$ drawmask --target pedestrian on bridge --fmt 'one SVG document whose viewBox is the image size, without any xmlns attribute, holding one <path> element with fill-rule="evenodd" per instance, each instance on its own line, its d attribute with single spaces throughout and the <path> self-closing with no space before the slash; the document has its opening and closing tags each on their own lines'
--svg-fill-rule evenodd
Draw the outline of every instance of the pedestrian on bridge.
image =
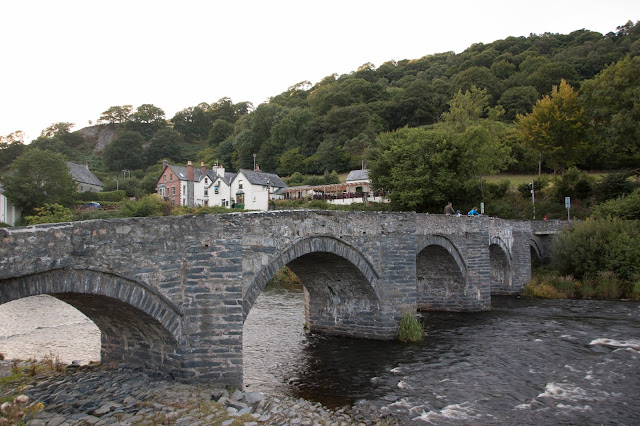
<svg viewBox="0 0 640 426">
<path fill-rule="evenodd" d="M 452 206 L 452 202 L 448 202 L 447 206 L 444 209 L 444 214 L 447 215 L 454 215 L 455 213 L 455 211 Z"/>
<path fill-rule="evenodd" d="M 468 213 L 468 216 L 478 216 L 481 214 L 477 211 L 477 207 L 474 206 Z"/>
</svg>

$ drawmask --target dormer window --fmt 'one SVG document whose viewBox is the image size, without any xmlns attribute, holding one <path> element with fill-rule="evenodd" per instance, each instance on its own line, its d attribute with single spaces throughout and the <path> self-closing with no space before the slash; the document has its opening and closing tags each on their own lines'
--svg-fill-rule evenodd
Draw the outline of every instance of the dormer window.
<svg viewBox="0 0 640 426">
<path fill-rule="evenodd" d="M 173 181 L 173 174 L 170 174 L 170 181 Z"/>
<path fill-rule="evenodd" d="M 205 178 L 204 181 L 205 185 L 209 184 L 208 183 L 208 178 Z"/>
</svg>

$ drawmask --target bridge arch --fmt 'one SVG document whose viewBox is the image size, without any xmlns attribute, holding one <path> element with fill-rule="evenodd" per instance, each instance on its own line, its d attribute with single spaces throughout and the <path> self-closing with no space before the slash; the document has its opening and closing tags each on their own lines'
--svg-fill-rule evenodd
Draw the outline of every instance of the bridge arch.
<svg viewBox="0 0 640 426">
<path fill-rule="evenodd" d="M 440 235 L 431 235 L 418 241 L 416 253 L 416 270 L 417 304 L 419 310 L 453 310 L 460 305 L 465 298 L 467 282 L 467 267 L 464 259 L 455 245 L 447 237 Z"/>
<path fill-rule="evenodd" d="M 178 344 L 181 334 L 182 325 L 180 309 L 168 299 L 144 283 L 117 274 L 91 269 L 62 268 L 8 279 L 0 280 L 0 304 L 23 298 L 43 294 L 47 294 L 67 303 L 80 311 L 93 321 L 101 332 L 101 355 L 103 363 L 114 361 L 138 364 L 170 375 L 179 370 L 181 360 Z"/>
<path fill-rule="evenodd" d="M 502 238 L 493 235 L 490 239 L 489 251 L 490 259 L 490 271 L 491 293 L 495 295 L 513 294 L 513 277 L 512 270 L 513 260 L 511 251 Z"/>
<path fill-rule="evenodd" d="M 336 335 L 363 336 L 367 333 L 358 332 L 360 319 L 358 315 L 364 312 L 376 311 L 380 308 L 381 298 L 376 287 L 379 274 L 369 260 L 358 250 L 341 239 L 330 236 L 318 235 L 303 238 L 295 242 L 259 271 L 249 286 L 244 298 L 243 305 L 245 319 L 265 285 L 282 267 L 287 266 L 300 278 L 304 286 L 307 324 L 310 330 Z"/>
</svg>

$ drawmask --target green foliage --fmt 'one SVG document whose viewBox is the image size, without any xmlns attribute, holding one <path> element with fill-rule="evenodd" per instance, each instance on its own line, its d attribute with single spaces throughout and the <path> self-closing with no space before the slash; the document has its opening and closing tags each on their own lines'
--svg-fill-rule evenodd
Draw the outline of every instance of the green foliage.
<svg viewBox="0 0 640 426">
<path fill-rule="evenodd" d="M 10 226 L 12 225 L 6 224 L 8 223 L 2 222 L 0 220 L 0 228 L 12 227 Z"/>
<path fill-rule="evenodd" d="M 562 80 L 559 86 L 554 86 L 551 94 L 538 101 L 530 114 L 517 116 L 517 125 L 520 137 L 532 150 L 540 152 L 545 162 L 556 170 L 562 170 L 579 162 L 586 154 L 586 144 L 584 110 L 578 95 L 566 81 Z"/>
<path fill-rule="evenodd" d="M 60 204 L 64 206 L 72 206 L 75 198 L 76 191 L 74 182 L 69 171 L 65 158 L 61 154 L 35 149 L 30 149 L 13 162 L 9 172 L 1 179 L 4 186 L 4 195 L 16 206 L 23 209 L 23 215 L 31 215 L 35 208 L 50 204 Z"/>
<path fill-rule="evenodd" d="M 628 195 L 632 192 L 636 186 L 630 179 L 632 172 L 622 172 L 610 173 L 601 178 L 601 180 L 595 184 L 594 189 L 595 196 L 599 202 L 602 202 Z"/>
<path fill-rule="evenodd" d="M 136 201 L 124 201 L 121 206 L 120 213 L 119 213 L 121 217 L 139 217 L 160 216 L 166 214 L 168 210 L 167 205 L 169 204 L 161 200 L 157 195 L 153 194 L 144 197 Z"/>
<path fill-rule="evenodd" d="M 570 274 L 579 279 L 585 276 L 593 276 L 604 271 L 609 271 L 625 279 L 629 279 L 634 275 L 640 273 L 640 265 L 637 261 L 640 257 L 640 221 L 628 221 L 615 218 L 589 220 L 583 223 L 576 223 L 572 229 L 560 235 L 553 246 L 552 257 L 552 266 L 562 274 L 568 275 Z"/>
<path fill-rule="evenodd" d="M 145 152 L 146 162 L 147 165 L 151 165 L 157 163 L 159 160 L 166 159 L 178 160 L 180 156 L 180 145 L 183 141 L 180 133 L 172 129 L 167 128 L 159 131 L 154 135 L 148 147 Z"/>
<path fill-rule="evenodd" d="M 592 80 L 586 81 L 583 86 L 583 96 L 586 108 L 585 114 L 590 124 L 588 132 L 593 149 L 592 154 L 592 161 L 601 167 L 636 167 L 640 159 L 640 108 L 640 56 L 633 57 L 627 56 L 622 60 L 607 67 Z"/>
<path fill-rule="evenodd" d="M 369 151 L 367 161 L 369 168 L 369 174 L 375 189 L 384 189 L 388 194 L 393 209 L 424 212 L 431 208 L 440 212 L 445 202 L 454 199 L 462 184 L 457 168 L 459 161 L 457 149 L 444 131 L 404 128 L 397 131 L 380 135 L 376 146 Z"/>
<path fill-rule="evenodd" d="M 78 193 L 77 198 L 78 200 L 87 201 L 110 202 L 117 202 L 121 201 L 125 199 L 126 195 L 125 191 L 121 190 L 116 191 L 90 192 Z"/>
<path fill-rule="evenodd" d="M 614 217 L 631 220 L 640 220 L 640 189 L 636 189 L 633 193 L 611 200 L 605 202 L 594 207 L 592 212 L 592 216 L 597 219 L 603 219 L 609 217 Z"/>
<path fill-rule="evenodd" d="M 143 146 L 144 138 L 141 133 L 133 131 L 126 131 L 122 133 L 105 148 L 104 155 L 105 164 L 109 170 L 118 171 L 125 169 L 131 170 L 141 168 L 144 163 L 144 157 Z"/>
<path fill-rule="evenodd" d="M 409 312 L 402 317 L 399 327 L 398 336 L 398 340 L 402 342 L 418 342 L 423 340 L 424 331 L 421 324 L 413 313 Z"/>
<path fill-rule="evenodd" d="M 46 223 L 68 222 L 72 221 L 73 214 L 72 210 L 65 207 L 59 204 L 44 204 L 44 206 L 39 208 L 34 209 L 36 214 L 32 216 L 25 216 L 23 220 L 28 225 L 32 225 Z"/>
</svg>

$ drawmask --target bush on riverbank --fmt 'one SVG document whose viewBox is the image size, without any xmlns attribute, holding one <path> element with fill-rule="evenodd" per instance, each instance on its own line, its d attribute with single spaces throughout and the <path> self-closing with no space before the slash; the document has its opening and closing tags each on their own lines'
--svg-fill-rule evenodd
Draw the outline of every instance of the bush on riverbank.
<svg viewBox="0 0 640 426">
<path fill-rule="evenodd" d="M 629 280 L 623 280 L 610 271 L 605 271 L 579 280 L 572 276 L 558 275 L 550 273 L 533 277 L 522 290 L 521 296 L 528 297 L 556 299 L 564 298 L 575 299 L 627 299 L 640 300 L 640 274 Z"/>
<path fill-rule="evenodd" d="M 631 221 L 614 218 L 607 218 L 586 221 L 574 224 L 572 229 L 560 235 L 553 245 L 551 257 L 552 261 L 551 268 L 561 275 L 571 275 L 578 279 L 586 277 L 593 277 L 603 272 L 611 272 L 621 279 L 629 281 L 640 272 L 640 221 Z"/>
<path fill-rule="evenodd" d="M 537 270 L 532 280 L 526 285 L 521 294 L 526 297 L 596 299 L 640 299 L 640 222 L 608 217 L 604 219 L 594 219 L 575 224 L 572 229 L 561 234 L 553 245 L 551 256 L 552 262 L 548 268 Z"/>
</svg>

